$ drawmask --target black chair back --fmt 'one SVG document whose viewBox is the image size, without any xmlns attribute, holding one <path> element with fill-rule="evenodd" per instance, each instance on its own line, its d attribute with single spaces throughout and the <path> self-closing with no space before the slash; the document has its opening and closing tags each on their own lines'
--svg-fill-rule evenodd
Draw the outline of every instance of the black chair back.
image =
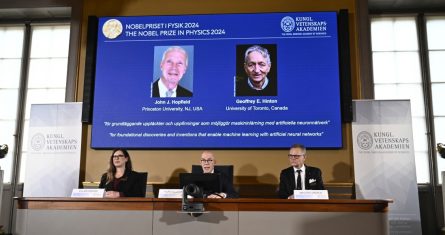
<svg viewBox="0 0 445 235">
<path fill-rule="evenodd" d="M 138 189 L 140 186 L 140 192 L 142 193 L 143 191 L 143 195 L 141 194 L 141 197 L 145 197 L 146 195 L 146 191 L 148 175 L 148 172 L 138 172 Z"/>
</svg>

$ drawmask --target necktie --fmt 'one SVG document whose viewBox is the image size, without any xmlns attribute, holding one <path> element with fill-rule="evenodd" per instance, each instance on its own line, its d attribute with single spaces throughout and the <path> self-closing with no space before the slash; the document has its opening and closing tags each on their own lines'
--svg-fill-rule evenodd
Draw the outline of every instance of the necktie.
<svg viewBox="0 0 445 235">
<path fill-rule="evenodd" d="M 302 186 L 301 175 L 302 170 L 297 170 L 298 175 L 297 178 L 297 185 L 296 189 L 298 190 L 302 190 Z"/>
<path fill-rule="evenodd" d="M 174 93 L 173 90 L 169 90 L 167 91 L 166 92 L 166 97 L 172 97 L 173 93 Z"/>
</svg>

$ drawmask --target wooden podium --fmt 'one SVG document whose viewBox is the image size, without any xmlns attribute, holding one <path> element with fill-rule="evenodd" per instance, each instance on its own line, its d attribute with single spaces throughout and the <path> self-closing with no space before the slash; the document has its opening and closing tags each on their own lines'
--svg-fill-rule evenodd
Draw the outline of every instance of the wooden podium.
<svg viewBox="0 0 445 235">
<path fill-rule="evenodd" d="M 119 235 L 126 234 L 145 234 L 149 235 L 178 234 L 190 235 L 213 234 L 229 235 L 238 234 L 242 235 L 277 234 L 324 234 L 360 235 L 388 234 L 388 221 L 387 216 L 388 200 L 298 200 L 276 199 L 201 199 L 207 212 L 198 217 L 193 217 L 180 211 L 182 202 L 178 199 L 133 198 L 111 199 L 40 198 L 39 198 L 17 198 L 18 210 L 16 221 L 16 233 L 22 235 L 56 235 L 63 234 L 67 235 L 90 234 L 94 235 L 107 234 Z"/>
</svg>

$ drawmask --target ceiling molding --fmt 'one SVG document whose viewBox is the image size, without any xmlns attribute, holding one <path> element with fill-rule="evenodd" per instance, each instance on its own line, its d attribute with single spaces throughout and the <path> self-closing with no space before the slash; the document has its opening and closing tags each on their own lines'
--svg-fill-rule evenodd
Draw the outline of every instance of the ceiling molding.
<svg viewBox="0 0 445 235">
<path fill-rule="evenodd" d="M 370 12 L 426 12 L 430 12 L 445 11 L 445 0 L 368 0 L 368 8 Z"/>
</svg>

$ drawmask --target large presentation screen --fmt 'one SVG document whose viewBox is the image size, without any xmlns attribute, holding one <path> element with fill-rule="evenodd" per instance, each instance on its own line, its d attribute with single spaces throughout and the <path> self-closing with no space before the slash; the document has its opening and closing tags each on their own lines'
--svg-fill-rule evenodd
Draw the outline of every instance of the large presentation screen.
<svg viewBox="0 0 445 235">
<path fill-rule="evenodd" d="M 99 18 L 91 148 L 182 149 L 216 148 L 221 149 L 268 149 L 287 148 L 294 143 L 301 143 L 311 148 L 339 148 L 342 144 L 340 102 L 339 62 L 336 12 L 290 12 L 284 13 L 153 16 L 109 17 Z"/>
</svg>

